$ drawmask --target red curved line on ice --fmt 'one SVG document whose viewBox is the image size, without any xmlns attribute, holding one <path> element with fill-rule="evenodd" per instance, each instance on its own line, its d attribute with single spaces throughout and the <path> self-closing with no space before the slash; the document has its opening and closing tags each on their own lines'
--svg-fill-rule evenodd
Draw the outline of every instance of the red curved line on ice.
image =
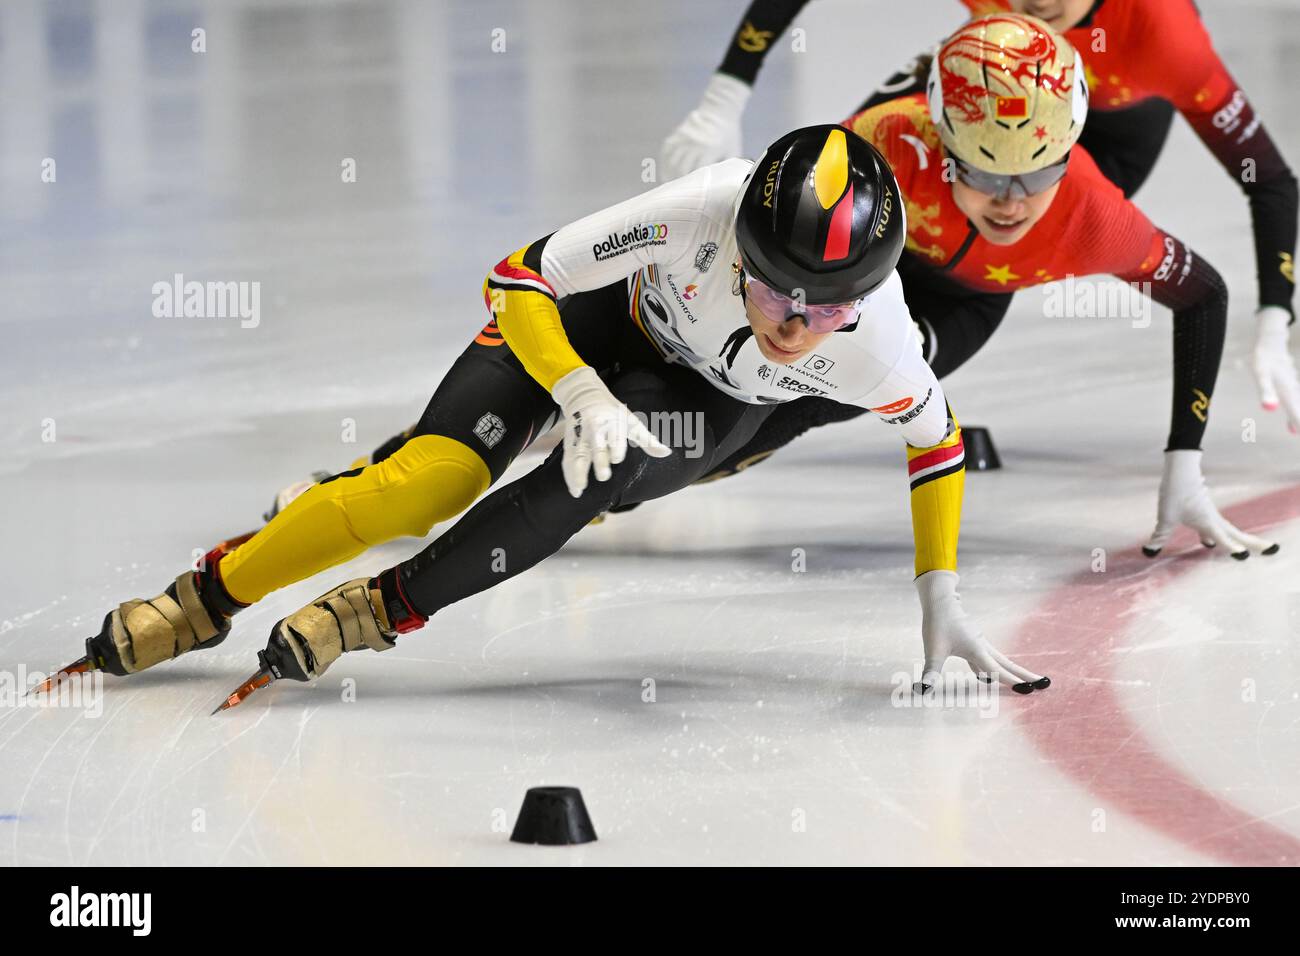
<svg viewBox="0 0 1300 956">
<path fill-rule="evenodd" d="M 1030 739 L 1062 772 L 1140 821 L 1191 848 L 1238 865 L 1300 865 L 1300 838 L 1219 798 L 1164 757 L 1125 708 L 1112 682 L 1119 656 L 1113 653 L 1131 627 L 1140 601 L 1192 570 L 1203 567 L 1202 559 L 1226 561 L 1226 555 L 1205 553 L 1190 533 L 1180 532 L 1165 550 L 1172 557 L 1151 561 L 1135 550 L 1103 573 L 1081 572 L 1055 591 L 1029 616 L 1015 637 L 1016 655 L 1034 668 L 1033 654 L 1045 654 L 1036 668 L 1053 676 L 1052 689 L 1030 697 L 1020 719 Z M 1299 485 L 1224 509 L 1225 518 L 1249 531 L 1300 517 Z M 1286 560 L 1284 552 L 1276 557 L 1249 560 Z"/>
</svg>

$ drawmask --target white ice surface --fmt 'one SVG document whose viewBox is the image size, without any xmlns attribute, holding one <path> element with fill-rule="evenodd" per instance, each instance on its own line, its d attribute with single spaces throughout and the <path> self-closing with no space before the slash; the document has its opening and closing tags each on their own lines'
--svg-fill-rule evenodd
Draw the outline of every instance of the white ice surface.
<svg viewBox="0 0 1300 956">
<path fill-rule="evenodd" d="M 1057 679 L 1046 695 L 999 700 L 997 713 L 894 707 L 893 685 L 921 656 L 902 450 L 865 420 L 818 432 L 738 479 L 690 490 L 585 531 L 545 565 L 447 610 L 386 655 L 349 654 L 315 685 L 281 684 L 219 717 L 208 713 L 250 671 L 272 623 L 334 583 L 388 566 L 420 546 L 406 539 L 276 594 L 243 615 L 223 646 L 106 686 L 99 716 L 75 708 L 0 707 L 0 862 L 15 864 L 504 863 L 1296 863 L 1300 834 L 1297 530 L 1300 442 L 1258 407 L 1245 366 L 1255 298 L 1247 203 L 1181 120 L 1140 204 L 1217 265 L 1233 287 L 1231 334 L 1206 445 L 1206 472 L 1224 506 L 1285 492 L 1250 513 L 1284 546 L 1280 556 L 1238 563 L 1196 548 L 1145 566 L 1133 550 L 1151 528 L 1169 400 L 1169 316 L 1160 309 L 1149 330 L 1116 319 L 1045 320 L 1040 292 L 1023 293 L 991 346 L 947 384 L 962 419 L 993 428 L 1006 469 L 968 477 L 962 556 L 965 602 L 997 644 Z M 0 7 L 0 504 L 0 675 L 66 664 L 118 600 L 155 594 L 199 549 L 252 526 L 277 487 L 318 467 L 339 468 L 418 416 L 441 373 L 482 323 L 481 276 L 499 257 L 581 213 L 642 189 L 642 161 L 694 101 L 738 16 L 742 3 L 49 3 L 9 0 Z M 809 53 L 773 52 L 745 123 L 751 149 L 795 124 L 838 119 L 901 60 L 957 22 L 957 3 L 818 0 L 802 17 Z M 1203 0 L 1217 42 L 1289 159 L 1300 163 L 1300 122 L 1289 94 L 1300 49 L 1300 4 Z M 582 787 L 601 840 L 576 850 L 518 847 L 505 839 L 526 788 L 547 783 Z M 189 278 L 262 282 L 262 323 L 152 318 L 150 286 L 178 272 Z M 188 52 L 192 26 L 207 28 L 207 54 Z M 343 158 L 358 160 L 358 183 L 339 183 Z M 44 156 L 57 158 L 57 184 L 38 180 Z M 1096 548 L 1105 549 L 1109 570 L 1088 580 Z M 1240 440 L 1246 417 L 1259 418 L 1257 443 Z M 492 29 L 505 29 L 506 52 L 491 53 Z M 341 442 L 344 418 L 355 420 L 356 444 Z"/>
</svg>

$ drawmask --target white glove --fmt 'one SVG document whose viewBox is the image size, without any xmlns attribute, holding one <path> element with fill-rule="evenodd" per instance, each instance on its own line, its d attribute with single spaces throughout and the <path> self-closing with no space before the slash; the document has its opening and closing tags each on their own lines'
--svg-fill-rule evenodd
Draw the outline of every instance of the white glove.
<svg viewBox="0 0 1300 956">
<path fill-rule="evenodd" d="M 1204 547 L 1213 547 L 1220 542 L 1225 543 L 1234 559 L 1245 560 L 1253 549 L 1267 555 L 1277 553 L 1279 546 L 1239 530 L 1223 518 L 1212 501 L 1201 472 L 1202 451 L 1198 450 L 1174 450 L 1165 452 L 1164 469 L 1160 485 L 1157 524 L 1148 544 L 1142 547 L 1143 553 L 1149 557 L 1157 556 L 1179 525 L 1186 525 L 1197 533 Z"/>
<path fill-rule="evenodd" d="M 661 458 L 671 454 L 671 449 L 660 442 L 623 403 L 619 402 L 591 367 L 581 366 L 558 380 L 551 389 L 552 398 L 559 404 L 564 421 L 564 440 L 562 468 L 567 488 L 574 498 L 580 497 L 588 484 L 588 470 L 593 470 L 598 480 L 606 482 L 612 475 L 611 466 L 623 462 L 629 444 L 641 448 L 652 457 Z"/>
<path fill-rule="evenodd" d="M 914 580 L 923 609 L 922 633 L 925 656 L 924 668 L 921 683 L 913 685 L 916 693 L 926 693 L 938 682 L 946 660 L 951 656 L 962 657 L 982 681 L 990 684 L 995 678 L 1019 693 L 1025 694 L 1050 687 L 1050 679 L 1032 672 L 1013 662 L 985 640 L 979 629 L 967 616 L 957 592 L 958 574 L 952 571 L 934 570 L 921 575 Z"/>
<path fill-rule="evenodd" d="M 675 179 L 703 166 L 742 154 L 741 118 L 752 88 L 741 80 L 723 73 L 715 73 L 709 82 L 700 103 L 665 140 L 661 148 L 661 164 L 664 180 Z"/>
<path fill-rule="evenodd" d="M 1270 412 L 1277 409 L 1280 404 L 1286 412 L 1289 429 L 1294 433 L 1300 431 L 1300 379 L 1288 348 L 1290 313 L 1281 307 L 1267 306 L 1256 312 L 1257 325 L 1252 367 L 1263 407 Z"/>
</svg>

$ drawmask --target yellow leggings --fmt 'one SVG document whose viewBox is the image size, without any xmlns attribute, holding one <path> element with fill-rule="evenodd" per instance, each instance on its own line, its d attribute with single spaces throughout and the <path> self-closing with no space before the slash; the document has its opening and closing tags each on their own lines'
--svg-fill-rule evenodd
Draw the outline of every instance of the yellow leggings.
<svg viewBox="0 0 1300 956">
<path fill-rule="evenodd" d="M 359 473 L 337 477 L 316 485 L 296 499 L 250 539 L 222 558 L 219 571 L 228 593 L 240 603 L 253 603 L 271 592 L 353 558 L 373 546 L 404 535 L 424 537 L 435 524 L 461 514 L 492 484 L 488 466 L 475 452 L 461 442 L 443 436 L 425 435 L 411 439 L 384 461 L 362 468 Z"/>
</svg>

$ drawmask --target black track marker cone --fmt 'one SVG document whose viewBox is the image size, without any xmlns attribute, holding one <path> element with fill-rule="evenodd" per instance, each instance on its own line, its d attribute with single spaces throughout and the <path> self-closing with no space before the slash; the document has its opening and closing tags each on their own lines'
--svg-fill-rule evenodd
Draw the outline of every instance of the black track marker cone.
<svg viewBox="0 0 1300 956">
<path fill-rule="evenodd" d="M 510 838 L 512 842 L 551 845 L 580 844 L 595 841 L 597 837 L 579 789 L 572 787 L 534 787 L 527 791 L 515 826 Z"/>
<path fill-rule="evenodd" d="M 984 427 L 975 426 L 962 428 L 962 435 L 965 452 L 965 464 L 967 468 L 979 471 L 1001 469 L 1001 462 L 988 430 Z"/>
</svg>

